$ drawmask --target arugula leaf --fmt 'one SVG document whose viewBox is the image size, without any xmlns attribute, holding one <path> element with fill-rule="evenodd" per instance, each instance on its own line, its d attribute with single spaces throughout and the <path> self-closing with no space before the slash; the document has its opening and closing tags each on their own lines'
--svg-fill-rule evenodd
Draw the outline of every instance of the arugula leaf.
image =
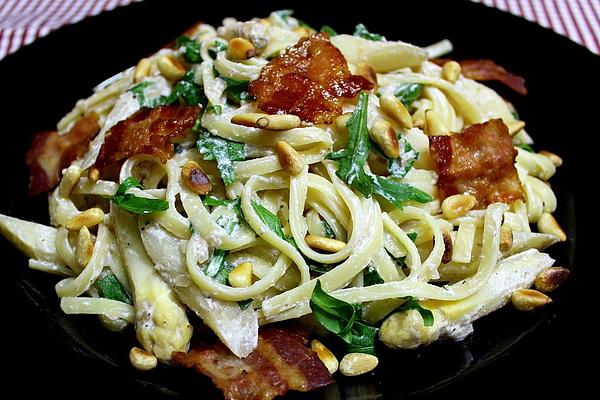
<svg viewBox="0 0 600 400">
<path fill-rule="evenodd" d="M 338 35 L 338 34 L 334 29 L 327 25 L 323 25 L 320 30 L 320 32 L 322 32 L 326 33 L 331 37 Z"/>
<path fill-rule="evenodd" d="M 363 272 L 363 284 L 365 287 L 368 286 L 385 283 L 385 282 L 378 272 L 373 266 L 369 265 Z"/>
<path fill-rule="evenodd" d="M 297 245 L 293 237 L 286 237 L 283 231 L 282 227 L 281 222 L 278 217 L 269 210 L 263 206 L 259 203 L 252 201 L 253 208 L 258 215 L 262 222 L 266 224 L 269 228 L 273 232 L 282 239 L 293 245 L 293 246 L 297 248 Z"/>
<path fill-rule="evenodd" d="M 208 196 L 203 199 L 203 204 L 209 206 L 224 206 L 234 210 L 240 220 L 245 220 L 245 218 L 241 206 L 239 197 L 233 200 L 225 199 L 220 199 L 216 197 L 212 196 Z"/>
<path fill-rule="evenodd" d="M 100 279 L 98 279 L 96 283 L 100 289 L 102 297 L 109 299 L 118 301 L 132 305 L 133 303 L 131 298 L 116 277 L 112 274 L 108 274 Z"/>
<path fill-rule="evenodd" d="M 395 311 L 417 310 L 421 316 L 424 322 L 424 326 L 428 327 L 433 326 L 434 322 L 434 317 L 432 311 L 421 306 L 419 302 L 415 298 L 411 296 L 407 296 L 403 298 L 406 299 L 406 302 L 399 306 Z"/>
<path fill-rule="evenodd" d="M 336 239 L 335 233 L 334 232 L 330 225 L 326 222 L 328 221 L 323 220 L 322 222 L 324 227 L 325 232 L 325 236 L 328 238 Z"/>
<path fill-rule="evenodd" d="M 218 53 L 218 52 L 227 50 L 228 46 L 227 44 L 221 41 L 217 40 L 215 40 L 212 45 L 211 47 L 214 51 Z"/>
<path fill-rule="evenodd" d="M 200 43 L 186 36 L 182 35 L 176 39 L 176 48 L 181 49 L 183 53 L 186 60 L 191 63 L 198 63 L 202 61 L 200 53 Z"/>
<path fill-rule="evenodd" d="M 293 13 L 295 11 L 288 9 L 282 9 L 284 10 L 280 10 L 274 11 L 274 15 L 275 14 L 278 16 L 287 24 L 289 19 Z"/>
<path fill-rule="evenodd" d="M 220 75 L 217 76 L 222 79 L 226 82 L 227 86 L 225 90 L 225 93 L 228 99 L 236 103 L 240 104 L 245 101 L 251 100 L 251 96 L 249 95 L 248 88 L 249 81 L 241 80 L 230 78 Z"/>
<path fill-rule="evenodd" d="M 384 36 L 374 33 L 369 32 L 365 25 L 361 23 L 357 25 L 356 26 L 353 35 L 356 36 L 369 40 L 374 41 L 384 41 L 386 40 Z"/>
<path fill-rule="evenodd" d="M 321 325 L 329 331 L 335 334 L 346 343 L 347 348 L 349 352 L 358 352 L 370 354 L 375 354 L 375 339 L 377 332 L 377 328 L 368 325 L 360 321 L 360 317 L 362 312 L 362 306 L 348 303 L 333 297 L 323 291 L 319 279 L 317 281 L 310 300 L 310 306 L 314 316 Z"/>
<path fill-rule="evenodd" d="M 226 260 L 230 253 L 230 251 L 219 249 L 215 249 L 209 262 L 203 271 L 206 276 L 211 277 L 223 285 L 227 285 L 229 273 L 233 270 L 234 266 L 226 262 Z M 239 224 L 238 218 L 230 219 L 224 216 L 220 216 L 216 221 L 218 225 L 225 229 L 228 234 L 231 234 Z"/>
<path fill-rule="evenodd" d="M 253 300 L 254 299 L 245 299 L 247 300 L 239 301 L 238 302 L 238 306 L 239 306 L 241 310 L 245 310 L 252 304 Z"/>
<path fill-rule="evenodd" d="M 423 89 L 423 84 L 417 83 L 404 83 L 399 86 L 396 91 L 395 95 L 405 106 L 407 109 L 411 106 L 413 102 L 419 98 Z"/>
<path fill-rule="evenodd" d="M 388 158 L 387 167 L 391 177 L 400 179 L 404 177 L 408 173 L 419 156 L 419 152 L 414 149 L 410 143 L 404 137 L 400 135 L 399 137 L 400 149 L 400 157 L 393 159 Z"/>
<path fill-rule="evenodd" d="M 201 86 L 197 85 L 194 80 L 194 71 L 190 69 L 175 86 L 169 96 L 162 95 L 154 99 L 150 100 L 146 99 L 144 93 L 145 88 L 154 84 L 152 81 L 146 81 L 136 85 L 129 89 L 136 97 L 141 107 L 154 108 L 163 105 L 171 105 L 177 102 L 190 106 L 199 105 L 205 106 L 208 101 Z"/>
<path fill-rule="evenodd" d="M 336 265 L 334 264 L 325 264 L 316 262 L 311 260 L 310 262 L 307 262 L 310 271 L 315 272 L 315 273 L 320 275 L 328 272 L 332 270 Z"/>
<path fill-rule="evenodd" d="M 415 242 L 418 236 L 418 233 L 416 232 L 411 232 L 407 233 L 407 236 L 414 242 Z"/>
<path fill-rule="evenodd" d="M 517 110 L 512 111 L 511 113 L 516 120 L 520 120 L 520 118 L 519 114 Z"/>
<path fill-rule="evenodd" d="M 531 145 L 526 143 L 516 144 L 515 146 L 532 153 L 535 153 L 535 151 Z"/>
<path fill-rule="evenodd" d="M 158 211 L 164 211 L 168 209 L 169 203 L 164 200 L 139 197 L 132 194 L 126 194 L 127 190 L 134 188 L 143 189 L 143 186 L 134 177 L 129 177 L 120 185 L 115 195 L 112 199 L 112 202 L 127 211 L 137 214 L 146 214 Z"/>
<path fill-rule="evenodd" d="M 154 83 L 150 81 L 145 81 L 136 85 L 129 89 L 129 92 L 132 92 L 135 96 L 139 103 L 140 107 L 147 107 L 144 93 L 144 89 L 148 87 L 153 85 Z"/>
<path fill-rule="evenodd" d="M 213 135 L 206 131 L 200 133 L 197 143 L 197 149 L 203 156 L 205 160 L 213 160 L 217 162 L 217 167 L 225 184 L 229 185 L 235 181 L 235 172 L 233 162 L 245 160 L 245 144 L 232 141 Z"/>
<path fill-rule="evenodd" d="M 405 201 L 416 201 L 420 203 L 426 203 L 432 201 L 433 199 L 430 195 L 411 185 L 404 183 L 395 181 L 394 179 L 388 179 L 377 176 L 373 182 L 373 192 L 387 200 L 401 210 Z"/>
<path fill-rule="evenodd" d="M 206 111 L 204 112 L 208 113 L 212 112 L 216 115 L 221 115 L 222 113 L 222 106 L 217 104 L 218 105 L 214 105 L 211 103 L 209 103 L 206 108 Z"/>
</svg>

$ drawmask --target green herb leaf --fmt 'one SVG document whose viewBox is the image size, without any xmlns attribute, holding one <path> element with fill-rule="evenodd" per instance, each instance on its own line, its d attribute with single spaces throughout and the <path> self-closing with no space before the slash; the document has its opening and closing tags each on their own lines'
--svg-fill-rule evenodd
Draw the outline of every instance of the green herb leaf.
<svg viewBox="0 0 600 400">
<path fill-rule="evenodd" d="M 532 153 L 535 153 L 535 151 L 531 145 L 530 144 L 522 143 L 515 145 L 515 146 Z"/>
<path fill-rule="evenodd" d="M 132 305 L 133 303 L 131 298 L 118 280 L 115 275 L 111 274 L 107 274 L 106 276 L 97 280 L 96 283 L 100 289 L 102 297 L 109 299 L 118 301 Z"/>
<path fill-rule="evenodd" d="M 327 264 L 319 263 L 311 260 L 306 262 L 309 268 L 309 270 L 315 273 L 320 275 L 328 272 L 332 270 L 336 265 L 334 264 Z"/>
<path fill-rule="evenodd" d="M 517 110 L 512 111 L 511 113 L 516 120 L 520 120 L 520 118 L 519 114 Z"/>
<path fill-rule="evenodd" d="M 227 86 L 225 90 L 226 95 L 228 99 L 238 104 L 251 99 L 251 97 L 248 92 L 248 87 L 249 81 L 233 79 L 220 75 L 218 77 L 222 79 L 226 82 Z"/>
<path fill-rule="evenodd" d="M 391 177 L 400 179 L 404 177 L 408 173 L 419 156 L 419 152 L 414 149 L 410 143 L 404 137 L 400 135 L 399 137 L 400 151 L 400 157 L 393 159 L 388 159 L 387 167 Z"/>
<path fill-rule="evenodd" d="M 328 221 L 322 220 L 325 232 L 325 236 L 328 238 L 336 239 L 335 233 L 331 227 L 327 222 Z"/>
<path fill-rule="evenodd" d="M 395 310 L 398 311 L 417 310 L 421 316 L 423 320 L 424 326 L 428 327 L 433 326 L 434 322 L 434 317 L 432 311 L 421 306 L 419 302 L 415 298 L 411 296 L 407 296 L 403 298 L 407 300 Z"/>
<path fill-rule="evenodd" d="M 230 251 L 219 249 L 215 249 L 209 262 L 203 271 L 206 276 L 211 277 L 223 285 L 227 285 L 229 273 L 233 270 L 234 266 L 229 264 L 226 260 L 230 253 Z M 232 219 L 222 216 L 217 219 L 216 223 L 230 234 L 239 226 L 239 221 L 236 217 Z"/>
<path fill-rule="evenodd" d="M 369 265 L 364 271 L 363 269 L 363 284 L 365 287 L 368 286 L 385 283 L 385 282 L 378 272 L 373 266 Z"/>
<path fill-rule="evenodd" d="M 365 25 L 361 24 L 356 25 L 355 30 L 353 34 L 355 36 L 361 37 L 368 40 L 375 41 L 384 41 L 386 40 L 384 36 L 374 33 L 369 32 Z"/>
<path fill-rule="evenodd" d="M 127 190 L 134 188 L 143 189 L 142 185 L 133 177 L 129 177 L 120 185 L 115 195 L 112 199 L 112 202 L 127 211 L 137 214 L 146 214 L 158 211 L 164 211 L 168 209 L 169 203 L 164 200 L 139 197 L 132 194 L 126 194 Z"/>
<path fill-rule="evenodd" d="M 206 105 L 208 101 L 205 95 L 202 87 L 195 83 L 195 76 L 194 71 L 192 68 L 183 76 L 181 80 L 177 83 L 168 97 L 160 96 L 165 105 L 171 105 L 177 102 L 190 106 L 192 106 L 200 104 L 204 106 Z"/>
<path fill-rule="evenodd" d="M 282 239 L 287 240 L 287 238 L 284 233 L 282 227 L 281 223 L 278 217 L 265 207 L 260 204 L 256 202 L 252 201 L 252 205 L 254 210 L 258 215 L 263 223 L 265 223 L 269 228 L 273 232 Z"/>
<path fill-rule="evenodd" d="M 241 310 L 245 310 L 252 304 L 253 300 L 254 299 L 245 299 L 247 300 L 239 301 L 238 302 L 238 306 L 239 306 Z"/>
<path fill-rule="evenodd" d="M 211 103 L 209 103 L 206 108 L 206 113 L 213 113 L 216 115 L 221 115 L 222 113 L 222 106 L 217 104 L 218 105 L 214 105 Z"/>
<path fill-rule="evenodd" d="M 348 303 L 335 298 L 331 296 L 323 291 L 319 280 L 317 280 L 316 285 L 311 296 L 310 302 L 310 306 L 314 316 L 321 325 L 329 331 L 335 334 L 345 342 L 349 352 L 358 352 L 370 354 L 375 354 L 375 339 L 377 332 L 377 328 L 368 325 L 360 321 L 362 310 L 361 306 Z"/>
<path fill-rule="evenodd" d="M 231 200 L 227 199 L 220 199 L 214 196 L 208 196 L 203 199 L 203 204 L 209 206 L 224 206 L 234 210 L 240 220 L 245 220 L 245 218 L 241 206 L 239 197 Z"/>
<path fill-rule="evenodd" d="M 235 181 L 235 172 L 233 162 L 245 160 L 245 144 L 232 141 L 213 135 L 206 131 L 200 133 L 197 143 L 197 149 L 203 156 L 205 160 L 213 160 L 217 162 L 217 167 L 225 184 L 229 185 Z"/>
<path fill-rule="evenodd" d="M 200 53 L 200 43 L 186 36 L 182 35 L 176 39 L 176 48 L 182 51 L 186 60 L 191 63 L 200 63 L 202 60 Z"/>
<path fill-rule="evenodd" d="M 377 176 L 373 182 L 373 192 L 387 200 L 401 210 L 405 201 L 416 201 L 420 203 L 426 203 L 432 201 L 433 199 L 429 194 L 415 187 L 405 183 L 398 182 L 393 179 L 389 179 Z"/>
<path fill-rule="evenodd" d="M 404 104 L 406 108 L 409 108 L 415 100 L 419 98 L 422 92 L 423 88 L 423 84 L 417 83 L 404 83 L 399 86 L 396 91 L 395 96 Z"/>
<path fill-rule="evenodd" d="M 138 101 L 140 107 L 146 107 L 146 101 L 144 93 L 144 89 L 154 84 L 153 82 L 149 81 L 144 81 L 132 87 L 132 88 L 128 91 L 133 93 Z"/>
<path fill-rule="evenodd" d="M 407 233 L 407 236 L 414 242 L 415 242 L 418 236 L 418 233 L 416 232 L 411 232 Z"/>
<path fill-rule="evenodd" d="M 327 25 L 323 25 L 320 30 L 320 32 L 322 32 L 326 33 L 331 37 L 338 35 L 338 34 L 334 29 Z"/>
<path fill-rule="evenodd" d="M 285 23 L 288 23 L 289 18 L 291 17 L 294 11 L 289 9 L 283 9 L 285 10 L 280 10 L 274 11 L 274 15 L 275 14 L 281 18 Z"/>
</svg>

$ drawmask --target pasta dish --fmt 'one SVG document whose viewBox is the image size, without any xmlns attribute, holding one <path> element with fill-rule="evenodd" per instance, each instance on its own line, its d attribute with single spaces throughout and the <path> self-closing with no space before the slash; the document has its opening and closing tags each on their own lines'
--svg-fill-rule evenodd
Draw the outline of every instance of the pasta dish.
<svg viewBox="0 0 600 400">
<path fill-rule="evenodd" d="M 50 224 L 39 224 L 0 214 L 0 232 L 29 258 L 29 267 L 59 276 L 55 289 L 65 314 L 97 314 L 100 324 L 111 331 L 135 330 L 129 361 L 138 370 L 149 370 L 162 362 L 195 369 L 211 378 L 227 399 L 270 399 L 291 390 L 307 391 L 328 385 L 337 371 L 348 377 L 367 373 L 378 367 L 377 348 L 413 349 L 443 339 L 461 340 L 473 331 L 473 322 L 510 302 L 523 312 L 551 303 L 548 294 L 569 276 L 544 250 L 567 237 L 554 217 L 557 200 L 548 182 L 562 162 L 557 154 L 532 149 L 533 142 L 512 104 L 479 81 L 490 81 L 514 97 L 526 94 L 525 81 L 490 60 L 455 60 L 444 58 L 453 48 L 447 40 L 422 48 L 373 33 L 360 23 L 353 34 L 339 34 L 326 25 L 318 31 L 283 10 L 245 22 L 227 17 L 219 28 L 200 22 L 164 48 L 97 86 L 59 121 L 55 131 L 37 133 L 25 158 L 30 169 L 30 195 L 48 193 Z M 194 340 L 200 324 L 214 333 L 214 340 Z"/>
</svg>

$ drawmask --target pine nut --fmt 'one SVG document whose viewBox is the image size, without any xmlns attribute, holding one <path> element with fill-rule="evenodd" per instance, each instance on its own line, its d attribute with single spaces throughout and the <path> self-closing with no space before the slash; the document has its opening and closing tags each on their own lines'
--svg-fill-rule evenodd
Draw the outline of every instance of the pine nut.
<svg viewBox="0 0 600 400">
<path fill-rule="evenodd" d="M 96 182 L 98 181 L 100 176 L 100 172 L 98 168 L 94 167 L 91 167 L 88 172 L 88 179 L 92 182 Z"/>
<path fill-rule="evenodd" d="M 340 372 L 346 376 L 356 376 L 364 374 L 371 371 L 377 367 L 378 363 L 378 358 L 372 355 L 363 353 L 347 353 L 342 359 L 339 365 Z"/>
<path fill-rule="evenodd" d="M 453 251 L 453 243 L 452 238 L 449 232 L 445 230 L 442 230 L 442 233 L 444 245 L 444 252 L 442 258 L 442 263 L 447 264 L 445 263 L 449 263 L 452 259 Z"/>
<path fill-rule="evenodd" d="M 61 180 L 59 187 L 59 195 L 64 198 L 68 197 L 79 180 L 81 176 L 81 169 L 78 167 L 73 165 L 68 167 L 64 175 Z"/>
<path fill-rule="evenodd" d="M 280 164 L 283 170 L 289 174 L 294 176 L 299 174 L 302 170 L 305 164 L 303 159 L 297 151 L 290 145 L 284 141 L 279 141 L 276 145 L 276 151 L 278 158 Z"/>
<path fill-rule="evenodd" d="M 230 272 L 228 276 L 228 280 L 231 286 L 237 288 L 245 288 L 251 286 L 252 282 L 252 264 L 249 262 L 243 262 L 236 267 Z"/>
<path fill-rule="evenodd" d="M 378 87 L 377 75 L 373 68 L 369 64 L 365 63 L 359 63 L 355 72 L 355 74 L 361 76 L 373 84 L 373 91 L 376 92 Z"/>
<path fill-rule="evenodd" d="M 331 374 L 335 373 L 338 369 L 339 363 L 337 359 L 333 353 L 317 339 L 311 340 L 311 348 L 317 355 Z"/>
<path fill-rule="evenodd" d="M 256 54 L 256 50 L 253 44 L 249 41 L 243 38 L 237 37 L 230 40 L 228 44 L 227 53 L 228 58 L 235 61 L 240 60 L 245 60 L 254 57 Z"/>
<path fill-rule="evenodd" d="M 568 277 L 570 273 L 568 269 L 561 267 L 551 267 L 539 273 L 534 282 L 535 288 L 540 291 L 545 293 L 553 291 L 557 289 Z"/>
<path fill-rule="evenodd" d="M 400 154 L 399 142 L 395 131 L 390 123 L 382 119 L 378 119 L 373 124 L 369 133 L 374 142 L 378 144 L 386 156 L 390 158 L 398 158 Z"/>
<path fill-rule="evenodd" d="M 346 244 L 345 242 L 335 239 L 313 235 L 306 235 L 305 240 L 306 244 L 313 249 L 326 251 L 334 253 L 340 251 L 345 248 Z"/>
<path fill-rule="evenodd" d="M 157 366 L 158 362 L 157 358 L 152 354 L 148 352 L 137 347 L 133 347 L 129 353 L 129 360 L 133 367 L 141 371 L 147 371 L 153 369 Z"/>
<path fill-rule="evenodd" d="M 412 128 L 413 122 L 411 116 L 409 112 L 401 101 L 397 97 L 389 95 L 384 95 L 379 98 L 380 108 L 381 106 L 382 111 L 399 123 L 401 127 L 407 129 Z"/>
<path fill-rule="evenodd" d="M 499 248 L 502 253 L 509 251 L 512 247 L 513 243 L 513 233 L 511 229 L 505 226 L 502 226 L 500 232 L 500 244 Z"/>
<path fill-rule="evenodd" d="M 182 168 L 181 171 L 182 180 L 183 180 L 187 187 L 195 193 L 200 195 L 204 195 L 208 193 L 212 190 L 212 184 L 210 180 L 199 165 L 194 161 L 187 161 Z"/>
<path fill-rule="evenodd" d="M 542 150 L 538 153 L 550 159 L 555 166 L 555 167 L 559 167 L 562 166 L 563 162 L 562 158 L 559 156 L 551 152 L 544 150 Z"/>
<path fill-rule="evenodd" d="M 448 135 L 449 131 L 442 121 L 438 114 L 435 110 L 427 110 L 425 113 L 427 132 L 428 135 Z"/>
<path fill-rule="evenodd" d="M 242 114 L 237 114 L 231 117 L 231 123 L 245 126 L 278 131 L 283 130 L 287 130 L 299 127 L 301 122 L 298 116 L 287 114 L 272 115 L 260 113 L 246 113 Z"/>
<path fill-rule="evenodd" d="M 97 225 L 103 222 L 105 214 L 100 208 L 91 208 L 75 216 L 68 221 L 64 226 L 69 230 L 79 230 L 83 227 L 92 227 Z"/>
<path fill-rule="evenodd" d="M 75 253 L 77 262 L 80 267 L 83 268 L 88 264 L 92 256 L 94 247 L 94 242 L 91 234 L 86 226 L 83 226 L 79 231 L 77 239 L 76 249 Z"/>
<path fill-rule="evenodd" d="M 566 241 L 567 237 L 565 233 L 560 226 L 554 217 L 550 213 L 544 212 L 537 222 L 538 232 L 550 234 L 555 236 L 561 241 Z"/>
<path fill-rule="evenodd" d="M 441 206 L 442 211 L 444 218 L 449 220 L 457 218 L 464 215 L 474 207 L 477 203 L 477 199 L 473 195 L 469 194 L 457 194 L 448 197 L 443 200 Z"/>
<path fill-rule="evenodd" d="M 512 303 L 517 310 L 522 311 L 531 311 L 548 304 L 552 302 L 552 299 L 544 294 L 536 290 L 528 289 L 518 289 L 512 293 L 511 298 Z"/>
<path fill-rule="evenodd" d="M 526 127 L 524 126 L 526 125 L 524 121 L 515 121 L 515 122 L 508 125 L 509 131 L 509 133 L 511 136 L 515 134 Z"/>
<path fill-rule="evenodd" d="M 150 75 L 151 71 L 152 64 L 150 60 L 147 58 L 142 58 L 138 63 L 135 68 L 134 73 L 134 82 L 137 83 L 141 82 L 144 78 Z"/>
<path fill-rule="evenodd" d="M 459 63 L 455 61 L 448 61 L 443 65 L 441 74 L 442 78 L 452 83 L 455 83 L 459 77 L 461 73 L 461 67 Z"/>
<path fill-rule="evenodd" d="M 164 55 L 158 58 L 157 63 L 158 68 L 163 75 L 168 79 L 173 80 L 177 80 L 181 79 L 186 72 L 185 68 L 180 61 L 173 57 L 168 55 Z"/>
</svg>

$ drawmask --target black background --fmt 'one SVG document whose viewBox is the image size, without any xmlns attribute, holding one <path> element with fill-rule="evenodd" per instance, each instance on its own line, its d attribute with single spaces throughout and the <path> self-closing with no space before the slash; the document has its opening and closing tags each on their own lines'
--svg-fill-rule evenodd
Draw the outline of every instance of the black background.
<svg viewBox="0 0 600 400">
<path fill-rule="evenodd" d="M 576 228 L 575 200 L 587 186 L 578 182 L 595 182 L 594 169 L 582 169 L 589 149 L 593 149 L 598 131 L 597 92 L 598 57 L 570 41 L 526 21 L 468 2 L 397 2 L 387 10 L 380 4 L 347 5 L 321 2 L 285 2 L 236 5 L 222 2 L 147 1 L 114 11 L 65 28 L 25 48 L 0 63 L 2 95 L 2 171 L 8 182 L 0 199 L 0 212 L 44 222 L 48 219 L 44 198 L 29 199 L 25 196 L 27 176 L 23 158 L 33 131 L 52 129 L 55 122 L 72 108 L 76 99 L 87 97 L 94 85 L 161 47 L 198 19 L 217 25 L 223 16 L 235 16 L 242 20 L 258 15 L 266 16 L 271 9 L 294 8 L 298 17 L 316 27 L 326 23 L 340 32 L 351 32 L 356 23 L 363 22 L 373 31 L 423 46 L 448 37 L 455 45 L 454 58 L 490 58 L 525 77 L 530 93 L 526 98 L 498 89 L 516 105 L 539 149 L 548 149 L 564 157 L 565 165 L 551 182 L 559 195 L 558 218 L 568 230 L 570 241 L 557 247 L 552 253 L 561 265 L 576 267 L 569 282 L 554 297 L 556 302 L 544 311 L 525 315 L 508 308 L 476 324 L 476 334 L 462 343 L 437 345 L 418 353 L 383 353 L 381 374 L 361 381 L 361 386 L 342 385 L 347 397 L 359 390 L 369 399 L 383 392 L 386 398 L 416 390 L 414 397 L 435 398 L 460 396 L 464 398 L 545 396 L 553 399 L 560 393 L 583 394 L 591 387 L 583 363 L 595 360 L 596 343 L 591 322 L 597 313 L 593 302 L 584 297 L 583 281 L 591 281 L 591 268 L 597 268 L 581 226 L 588 221 L 580 219 Z M 216 392 L 202 384 L 186 386 L 189 380 L 201 380 L 192 373 L 163 369 L 147 374 L 138 373 L 126 364 L 126 354 L 133 338 L 96 331 L 101 329 L 93 318 L 65 318 L 60 314 L 53 290 L 54 279 L 26 269 L 26 259 L 1 239 L 4 283 L 1 288 L 3 368 L 3 390 L 25 396 L 38 394 L 68 398 L 144 395 L 149 398 L 171 397 L 160 393 L 161 388 L 186 394 L 186 398 L 211 398 Z M 107 362 L 84 356 L 89 342 Z M 596 210 L 587 192 L 586 207 Z M 436 390 L 423 389 L 436 383 L 443 387 Z M 110 362 L 123 363 L 121 367 L 111 366 Z"/>
</svg>

